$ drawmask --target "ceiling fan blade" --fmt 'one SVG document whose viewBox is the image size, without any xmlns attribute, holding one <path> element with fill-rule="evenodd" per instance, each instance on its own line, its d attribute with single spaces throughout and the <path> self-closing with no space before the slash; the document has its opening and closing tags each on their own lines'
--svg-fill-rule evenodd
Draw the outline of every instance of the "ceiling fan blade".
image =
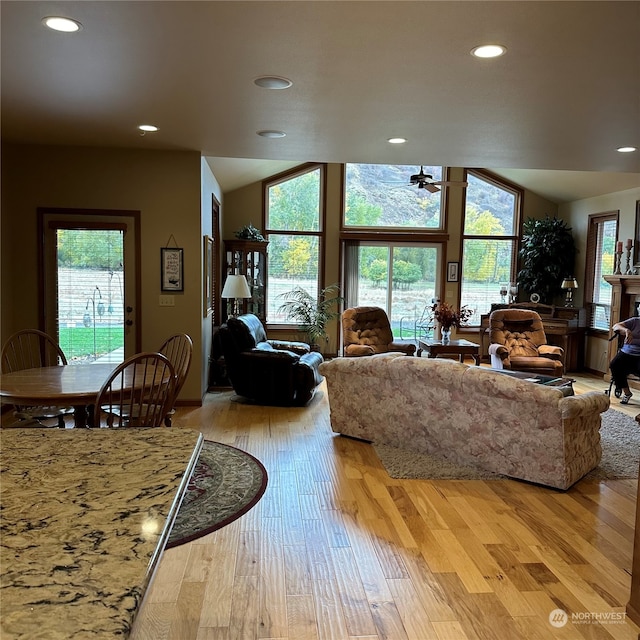
<svg viewBox="0 0 640 640">
<path fill-rule="evenodd" d="M 466 187 L 468 186 L 468 182 L 464 181 L 437 181 L 432 184 L 440 185 L 453 186 L 457 186 Z"/>
<path fill-rule="evenodd" d="M 425 189 L 431 193 L 436 193 L 440 191 L 440 189 L 433 183 L 428 182 L 424 182 L 419 185 L 421 187 Z"/>
</svg>

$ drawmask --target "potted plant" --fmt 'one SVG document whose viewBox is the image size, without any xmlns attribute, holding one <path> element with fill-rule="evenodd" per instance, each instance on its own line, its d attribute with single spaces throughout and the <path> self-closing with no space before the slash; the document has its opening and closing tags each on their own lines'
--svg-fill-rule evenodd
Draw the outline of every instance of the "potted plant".
<svg viewBox="0 0 640 640">
<path fill-rule="evenodd" d="M 317 349 L 321 340 L 328 341 L 326 330 L 327 324 L 334 319 L 340 316 L 339 306 L 343 301 L 343 297 L 338 295 L 340 289 L 337 284 L 333 284 L 320 291 L 317 299 L 306 290 L 298 285 L 291 290 L 278 296 L 285 301 L 279 308 L 279 312 L 285 312 L 288 318 L 298 322 L 300 331 L 306 334 L 309 344 Z"/>
<path fill-rule="evenodd" d="M 544 219 L 538 219 L 528 218 L 523 225 L 523 235 L 519 255 L 522 267 L 517 276 L 517 284 L 522 287 L 528 298 L 532 294 L 539 294 L 541 303 L 552 304 L 554 297 L 563 293 L 561 285 L 564 278 L 574 273 L 574 266 L 576 249 L 570 227 L 563 221 L 555 217 L 551 218 L 547 215 Z"/>
</svg>

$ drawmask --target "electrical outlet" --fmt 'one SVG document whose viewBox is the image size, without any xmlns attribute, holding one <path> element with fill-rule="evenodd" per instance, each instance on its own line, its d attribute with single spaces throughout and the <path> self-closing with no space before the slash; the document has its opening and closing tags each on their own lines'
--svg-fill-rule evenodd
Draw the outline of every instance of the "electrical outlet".
<svg viewBox="0 0 640 640">
<path fill-rule="evenodd" d="M 159 306 L 164 307 L 173 307 L 175 303 L 173 295 L 160 295 L 159 298 Z"/>
</svg>

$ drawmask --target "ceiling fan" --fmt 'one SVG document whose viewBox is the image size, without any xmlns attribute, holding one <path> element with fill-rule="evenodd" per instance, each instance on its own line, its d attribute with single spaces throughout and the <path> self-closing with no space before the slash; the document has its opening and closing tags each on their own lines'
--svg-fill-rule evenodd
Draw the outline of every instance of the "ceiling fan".
<svg viewBox="0 0 640 640">
<path fill-rule="evenodd" d="M 425 189 L 431 193 L 436 193 L 440 191 L 439 186 L 443 185 L 446 186 L 458 186 L 465 187 L 469 184 L 465 181 L 435 181 L 432 175 L 424 173 L 423 167 L 421 164 L 419 173 L 410 176 L 409 183 L 410 186 L 416 186 L 420 189 Z"/>
</svg>

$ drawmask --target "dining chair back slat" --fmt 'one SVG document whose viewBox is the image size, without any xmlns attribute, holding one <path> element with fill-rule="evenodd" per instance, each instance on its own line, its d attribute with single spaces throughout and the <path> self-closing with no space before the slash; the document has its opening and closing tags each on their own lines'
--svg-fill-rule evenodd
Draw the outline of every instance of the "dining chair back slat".
<svg viewBox="0 0 640 640">
<path fill-rule="evenodd" d="M 3 373 L 18 371 L 26 369 L 67 364 L 66 356 L 60 347 L 51 336 L 39 330 L 32 329 L 20 331 L 12 335 L 3 346 L 1 358 L 2 362 L 1 367 Z"/>
<path fill-rule="evenodd" d="M 3 373 L 10 373 L 24 370 L 68 364 L 67 359 L 63 351 L 54 339 L 46 333 L 35 329 L 27 329 L 16 332 L 5 342 L 0 355 L 0 368 Z M 14 416 L 19 419 L 15 426 L 48 426 L 41 421 L 56 419 L 56 425 L 61 428 L 65 426 L 64 416 L 73 413 L 73 408 L 66 406 L 29 406 L 15 405 Z"/>
<path fill-rule="evenodd" d="M 186 380 L 191 364 L 193 349 L 193 342 L 189 335 L 184 333 L 179 333 L 167 338 L 158 351 L 165 355 L 173 365 L 176 377 L 176 382 L 170 410 L 167 414 L 165 423 L 167 427 L 171 426 L 171 419 L 175 411 L 175 403 L 180 392 Z"/>
<path fill-rule="evenodd" d="M 168 412 L 175 392 L 176 378 L 173 366 L 167 357 L 160 353 L 146 352 L 134 355 L 117 366 L 101 388 L 96 398 L 94 422 L 96 426 L 102 426 L 102 417 L 105 416 L 105 426 L 114 427 L 158 427 L 163 425 Z"/>
</svg>

